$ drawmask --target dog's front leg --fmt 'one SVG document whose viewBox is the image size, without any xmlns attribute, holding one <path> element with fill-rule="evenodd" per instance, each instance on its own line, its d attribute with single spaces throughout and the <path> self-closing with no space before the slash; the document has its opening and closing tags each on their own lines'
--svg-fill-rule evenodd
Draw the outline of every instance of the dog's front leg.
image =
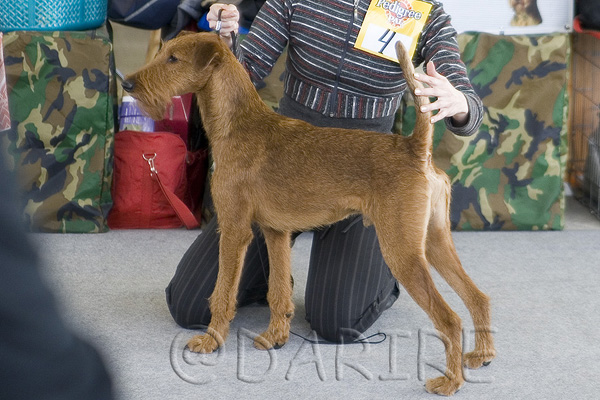
<svg viewBox="0 0 600 400">
<path fill-rule="evenodd" d="M 210 308 L 212 317 L 206 334 L 194 336 L 188 343 L 188 347 L 194 352 L 209 353 L 221 346 L 228 334 L 231 320 L 235 317 L 238 288 L 247 248 L 253 236 L 250 226 L 245 229 L 239 226 L 229 229 L 221 226 L 221 231 L 219 253 L 219 270 L 215 287 L 210 299 Z"/>
<path fill-rule="evenodd" d="M 269 277 L 269 288 L 267 297 L 271 313 L 270 323 L 267 330 L 255 339 L 255 347 L 262 349 L 278 348 L 284 345 L 289 338 L 290 325 L 294 312 L 294 306 L 292 300 L 292 291 L 290 257 L 291 257 L 290 232 L 283 232 L 277 231 L 267 228 L 262 228 L 268 250 L 270 270 Z"/>
</svg>

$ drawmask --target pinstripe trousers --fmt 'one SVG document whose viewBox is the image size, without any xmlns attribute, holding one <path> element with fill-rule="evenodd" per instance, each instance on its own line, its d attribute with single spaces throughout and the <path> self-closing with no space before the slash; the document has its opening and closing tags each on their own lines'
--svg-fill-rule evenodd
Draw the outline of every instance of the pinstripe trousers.
<svg viewBox="0 0 600 400">
<path fill-rule="evenodd" d="M 374 227 L 364 227 L 360 216 L 355 216 L 314 232 L 305 295 L 306 320 L 321 337 L 332 342 L 346 342 L 354 340 L 374 323 L 384 310 L 390 307 L 399 296 L 399 288 L 397 282 L 390 272 L 381 255 Z M 216 216 L 205 228 L 181 259 L 175 274 L 166 290 L 168 306 L 175 321 L 186 329 L 208 325 L 211 317 L 208 300 L 214 288 L 218 270 L 218 240 Z M 248 249 L 238 294 L 238 307 L 258 301 L 266 301 L 269 270 L 267 248 L 260 231 L 255 227 L 253 240 Z"/>
<path fill-rule="evenodd" d="M 374 226 L 364 227 L 361 216 L 355 216 L 314 232 L 305 295 L 306 318 L 312 329 L 324 339 L 334 342 L 348 342 L 356 339 L 372 325 L 382 313 L 394 303 L 399 295 L 399 285 L 382 258 Z M 218 271 L 218 247 L 217 216 L 209 223 L 183 256 L 166 291 L 168 305 L 175 322 L 186 328 L 197 328 L 210 322 L 209 298 L 214 288 Z M 266 301 L 269 269 L 266 245 L 258 228 L 253 227 L 254 238 L 248 248 L 238 294 L 238 307 L 258 301 Z M 291 117 L 307 120 L 315 125 L 360 128 L 390 132 L 393 120 L 378 121 L 368 120 L 333 120 L 307 109 L 284 97 L 280 104 L 280 112 Z"/>
</svg>

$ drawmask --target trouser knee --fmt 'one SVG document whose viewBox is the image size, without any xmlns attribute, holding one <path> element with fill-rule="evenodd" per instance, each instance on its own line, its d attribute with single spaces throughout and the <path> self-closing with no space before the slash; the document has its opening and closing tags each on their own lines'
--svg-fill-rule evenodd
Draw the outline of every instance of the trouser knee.
<svg viewBox="0 0 600 400">
<path fill-rule="evenodd" d="M 173 301 L 173 297 L 171 292 L 172 288 L 170 284 L 165 290 L 167 306 L 174 321 L 183 328 L 188 329 L 199 329 L 208 326 L 211 319 L 211 315 L 208 302 L 208 298 L 199 300 L 194 304 L 187 304 L 177 303 Z"/>
</svg>

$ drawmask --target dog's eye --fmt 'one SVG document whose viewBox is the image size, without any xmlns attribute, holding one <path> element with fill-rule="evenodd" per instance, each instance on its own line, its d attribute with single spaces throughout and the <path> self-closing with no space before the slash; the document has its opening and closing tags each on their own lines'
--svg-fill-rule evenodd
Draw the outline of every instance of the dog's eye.
<svg viewBox="0 0 600 400">
<path fill-rule="evenodd" d="M 173 63 L 178 61 L 177 57 L 176 57 L 173 55 L 171 55 L 168 59 L 168 61 L 169 63 Z"/>
</svg>

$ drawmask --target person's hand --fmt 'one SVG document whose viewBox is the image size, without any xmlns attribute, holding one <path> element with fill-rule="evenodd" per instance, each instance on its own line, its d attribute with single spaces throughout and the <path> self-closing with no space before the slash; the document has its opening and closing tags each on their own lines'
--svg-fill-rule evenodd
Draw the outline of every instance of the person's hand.
<svg viewBox="0 0 600 400">
<path fill-rule="evenodd" d="M 239 22 L 240 15 L 235 5 L 229 4 L 214 3 L 210 8 L 207 16 L 207 20 L 211 29 L 216 29 L 218 19 L 219 11 L 222 10 L 221 18 L 220 35 L 231 44 L 231 32 L 237 33 L 239 28 Z"/>
<path fill-rule="evenodd" d="M 465 95 L 458 90 L 443 76 L 437 72 L 431 60 L 426 67 L 426 74 L 415 74 L 415 78 L 419 81 L 429 86 L 423 89 L 415 89 L 415 95 L 420 96 L 434 97 L 437 99 L 430 104 L 421 108 L 422 112 L 438 110 L 437 114 L 432 117 L 431 124 L 448 117 L 452 117 L 454 124 L 460 126 L 466 124 L 469 118 L 467 101 Z"/>
</svg>

